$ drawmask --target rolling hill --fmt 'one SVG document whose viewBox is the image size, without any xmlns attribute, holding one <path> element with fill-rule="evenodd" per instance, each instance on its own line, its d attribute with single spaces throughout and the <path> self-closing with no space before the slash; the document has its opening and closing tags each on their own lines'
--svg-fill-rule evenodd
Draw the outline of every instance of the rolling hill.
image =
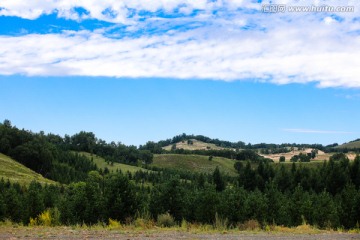
<svg viewBox="0 0 360 240">
<path fill-rule="evenodd" d="M 85 152 L 78 153 L 87 157 L 91 160 L 92 159 L 95 164 L 96 164 L 98 168 L 103 170 L 107 167 L 108 168 L 110 172 L 118 170 L 120 170 L 123 172 L 128 172 L 128 171 L 132 173 L 136 172 L 140 170 L 145 171 L 150 171 L 148 170 L 140 167 L 124 164 L 120 163 L 116 163 L 110 164 L 105 161 L 105 159 L 99 156 Z"/>
<path fill-rule="evenodd" d="M 12 159 L 10 157 L 0 153 L 0 179 L 2 178 L 5 180 L 9 179 L 12 182 L 17 182 L 21 184 L 28 184 L 32 181 L 35 180 L 43 184 L 53 184 L 57 183 L 53 181 L 45 178 L 41 175 L 28 168 Z"/>
<path fill-rule="evenodd" d="M 150 165 L 156 167 L 174 169 L 190 171 L 201 173 L 212 173 L 218 165 L 220 171 L 224 173 L 228 174 L 232 176 L 236 176 L 236 171 L 234 167 L 235 160 L 219 157 L 214 157 L 210 162 L 208 156 L 196 155 L 174 154 L 155 154 L 154 156 L 153 163 Z"/>
<path fill-rule="evenodd" d="M 348 149 L 356 148 L 360 148 L 360 140 L 354 140 L 356 141 L 352 141 L 338 146 L 335 148 L 350 148 Z"/>
<path fill-rule="evenodd" d="M 186 140 L 177 142 L 176 145 L 176 149 L 193 150 L 220 150 L 225 149 L 214 144 L 212 143 L 207 143 L 194 139 L 190 139 L 190 141 Z M 171 151 L 173 145 L 172 144 L 164 147 L 162 148 L 165 150 Z"/>
</svg>

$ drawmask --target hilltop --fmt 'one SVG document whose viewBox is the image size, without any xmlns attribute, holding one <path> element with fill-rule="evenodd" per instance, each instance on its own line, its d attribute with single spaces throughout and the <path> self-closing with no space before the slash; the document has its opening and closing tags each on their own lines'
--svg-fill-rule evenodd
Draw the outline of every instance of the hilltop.
<svg viewBox="0 0 360 240">
<path fill-rule="evenodd" d="M 171 144 L 161 148 L 168 151 L 169 151 L 175 148 L 175 149 L 194 150 L 221 150 L 226 148 L 220 147 L 218 146 L 213 143 L 207 143 L 199 140 L 193 139 L 189 139 L 187 140 L 183 140 L 176 143 Z"/>
</svg>

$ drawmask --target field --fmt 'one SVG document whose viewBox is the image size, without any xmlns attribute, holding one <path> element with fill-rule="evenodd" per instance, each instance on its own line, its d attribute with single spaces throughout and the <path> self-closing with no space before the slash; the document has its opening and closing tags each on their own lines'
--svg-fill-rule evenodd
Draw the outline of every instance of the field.
<svg viewBox="0 0 360 240">
<path fill-rule="evenodd" d="M 177 149 L 192 150 L 220 150 L 225 149 L 216 145 L 211 143 L 207 143 L 193 139 L 190 140 L 194 143 L 193 144 L 189 144 L 188 145 L 187 140 L 176 143 L 176 147 Z M 163 147 L 163 149 L 170 151 L 172 147 L 172 145 L 168 145 L 168 146 Z"/>
<path fill-rule="evenodd" d="M 235 160 L 219 157 L 214 157 L 210 162 L 208 156 L 196 155 L 171 154 L 163 154 L 159 155 L 155 154 L 153 162 L 150 166 L 155 166 L 157 167 L 174 169 L 190 171 L 201 173 L 212 173 L 218 165 L 220 171 L 229 175 L 233 176 L 237 175 L 235 170 L 234 167 Z"/>
<path fill-rule="evenodd" d="M 35 180 L 43 184 L 47 183 L 50 184 L 54 184 L 55 182 L 51 180 L 45 178 L 41 175 L 28 168 L 5 155 L 0 153 L 0 178 L 2 178 L 5 180 L 9 179 L 12 182 L 17 182 L 21 184 L 29 184 L 31 181 Z"/>
<path fill-rule="evenodd" d="M 93 161 L 97 166 L 100 169 L 104 170 L 106 166 L 108 168 L 110 172 L 115 172 L 116 170 L 120 170 L 123 172 L 129 172 L 133 173 L 138 171 L 140 170 L 145 171 L 149 171 L 149 170 L 139 167 L 125 164 L 117 163 L 110 164 L 105 161 L 105 159 L 99 156 L 85 152 L 81 152 L 80 154 L 85 156 L 89 158 L 89 159 L 93 159 Z"/>
</svg>

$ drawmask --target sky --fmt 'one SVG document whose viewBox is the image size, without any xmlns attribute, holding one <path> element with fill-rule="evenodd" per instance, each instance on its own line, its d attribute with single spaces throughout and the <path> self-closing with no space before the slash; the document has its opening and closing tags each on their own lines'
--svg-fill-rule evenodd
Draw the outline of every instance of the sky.
<svg viewBox="0 0 360 240">
<path fill-rule="evenodd" d="M 324 1 L 320 0 L 275 0 L 269 1 L 253 0 L 163 0 L 159 1 L 137 0 L 82 0 L 76 1 L 56 0 L 40 1 L 0 0 L 0 121 L 7 119 L 20 128 L 64 135 L 71 135 L 83 130 L 94 132 L 97 137 L 105 140 L 137 145 L 169 138 L 182 133 L 201 135 L 232 141 L 243 141 L 247 143 L 342 143 L 360 138 L 360 2 L 353 0 Z M 304 9 L 325 5 L 337 10 L 332 11 Z M 267 10 L 282 6 L 281 12 L 271 13 Z"/>
</svg>

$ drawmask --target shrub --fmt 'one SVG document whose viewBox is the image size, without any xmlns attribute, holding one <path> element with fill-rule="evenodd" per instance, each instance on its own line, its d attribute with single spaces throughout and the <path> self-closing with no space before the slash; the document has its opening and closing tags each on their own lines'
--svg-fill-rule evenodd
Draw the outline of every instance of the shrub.
<svg viewBox="0 0 360 240">
<path fill-rule="evenodd" d="M 158 215 L 157 220 L 157 224 L 162 227 L 171 227 L 175 225 L 175 222 L 173 217 L 168 213 L 164 214 L 162 214 Z"/>
<path fill-rule="evenodd" d="M 189 227 L 187 221 L 184 219 L 182 219 L 181 225 L 181 229 L 184 230 L 188 230 Z"/>
<path fill-rule="evenodd" d="M 217 231 L 218 230 L 222 231 L 227 229 L 228 227 L 228 219 L 226 218 L 221 218 L 218 214 L 217 212 L 215 215 L 215 218 L 214 227 Z"/>
<path fill-rule="evenodd" d="M 121 225 L 119 221 L 109 218 L 109 222 L 108 227 L 110 229 L 117 229 L 121 228 Z"/>
<path fill-rule="evenodd" d="M 36 225 L 43 226 L 53 226 L 60 225 L 60 213 L 58 209 L 56 208 L 52 208 L 54 209 L 48 209 L 41 213 L 35 218 L 30 218 L 29 225 L 30 226 L 38 226 Z"/>
<path fill-rule="evenodd" d="M 153 227 L 154 227 L 155 223 L 150 214 L 148 211 L 142 211 L 140 212 L 138 211 L 135 216 L 135 220 L 134 223 L 135 227 L 138 227 L 144 229 L 149 229 Z"/>
<path fill-rule="evenodd" d="M 238 228 L 241 230 L 260 230 L 261 227 L 258 221 L 253 219 L 251 220 L 245 221 L 244 223 L 238 224 Z"/>
<path fill-rule="evenodd" d="M 52 219 L 49 208 L 48 210 L 46 210 L 40 214 L 39 215 L 37 218 L 37 221 L 38 225 L 45 226 L 51 226 L 52 224 Z"/>
</svg>

